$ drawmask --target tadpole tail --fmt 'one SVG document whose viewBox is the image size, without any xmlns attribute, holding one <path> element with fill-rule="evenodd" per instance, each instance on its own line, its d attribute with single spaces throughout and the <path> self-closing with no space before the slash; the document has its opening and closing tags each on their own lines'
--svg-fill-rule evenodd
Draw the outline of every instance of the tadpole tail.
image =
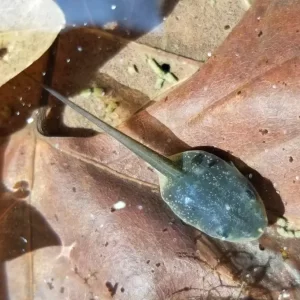
<svg viewBox="0 0 300 300">
<path fill-rule="evenodd" d="M 29 74 L 25 73 L 25 74 L 41 86 L 46 90 L 52 95 L 59 100 L 70 107 L 93 123 L 109 135 L 114 138 L 130 150 L 149 164 L 155 169 L 159 172 L 167 177 L 177 177 L 182 174 L 180 169 L 174 165 L 174 163 L 169 159 L 163 156 L 142 144 L 101 120 L 96 117 L 84 109 L 77 105 L 71 101 L 66 97 L 54 90 L 48 86 L 38 81 Z"/>
</svg>

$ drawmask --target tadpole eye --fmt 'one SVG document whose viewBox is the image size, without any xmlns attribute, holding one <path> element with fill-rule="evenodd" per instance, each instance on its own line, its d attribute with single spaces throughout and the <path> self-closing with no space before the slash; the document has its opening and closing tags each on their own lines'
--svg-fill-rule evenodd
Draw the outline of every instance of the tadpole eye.
<svg viewBox="0 0 300 300">
<path fill-rule="evenodd" d="M 204 159 L 205 155 L 204 157 L 204 154 L 200 154 L 202 153 L 198 154 L 194 157 L 193 156 L 192 163 L 193 164 L 194 164 L 198 165 L 202 163 Z"/>
<path fill-rule="evenodd" d="M 247 195 L 251 200 L 256 198 L 256 196 L 254 192 L 253 193 L 252 189 L 246 189 L 246 191 L 245 191 Z"/>
</svg>

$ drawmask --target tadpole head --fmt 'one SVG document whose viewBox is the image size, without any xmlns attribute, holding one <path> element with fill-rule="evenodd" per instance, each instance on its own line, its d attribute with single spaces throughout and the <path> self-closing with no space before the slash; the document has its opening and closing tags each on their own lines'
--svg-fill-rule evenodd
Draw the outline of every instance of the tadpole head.
<svg viewBox="0 0 300 300">
<path fill-rule="evenodd" d="M 171 157 L 182 169 L 182 176 L 167 178 L 161 175 L 160 180 L 161 195 L 164 200 L 178 217 L 188 224 L 205 233 L 210 236 L 223 240 L 234 242 L 245 242 L 258 239 L 262 234 L 267 225 L 267 219 L 265 209 L 260 197 L 255 189 L 251 184 L 238 170 L 235 166 L 212 154 L 204 151 L 187 151 Z"/>
</svg>

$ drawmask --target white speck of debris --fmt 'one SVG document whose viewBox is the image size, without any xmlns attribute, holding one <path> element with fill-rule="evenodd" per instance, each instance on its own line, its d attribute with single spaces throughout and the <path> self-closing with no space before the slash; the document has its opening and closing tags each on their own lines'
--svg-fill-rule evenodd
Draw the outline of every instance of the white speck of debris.
<svg viewBox="0 0 300 300">
<path fill-rule="evenodd" d="M 103 228 L 104 226 L 104 224 L 102 224 L 101 223 L 100 228 Z"/>
<path fill-rule="evenodd" d="M 68 64 L 70 62 L 70 58 L 67 58 L 66 61 Z"/>
<path fill-rule="evenodd" d="M 274 188 L 278 186 L 277 185 L 276 183 L 273 183 L 273 186 Z"/>
<path fill-rule="evenodd" d="M 126 207 L 126 203 L 123 201 L 120 201 L 116 202 L 113 206 L 113 207 L 115 210 L 119 210 L 125 208 Z"/>
<path fill-rule="evenodd" d="M 253 178 L 253 174 L 251 173 L 250 172 L 248 176 L 250 180 L 251 179 Z"/>
<path fill-rule="evenodd" d="M 45 76 L 46 74 L 46 72 L 42 72 L 42 75 Z"/>
<path fill-rule="evenodd" d="M 84 49 L 80 46 L 77 46 L 77 50 L 80 52 Z"/>
<path fill-rule="evenodd" d="M 208 57 L 211 57 L 212 55 L 211 51 L 210 53 L 209 51 L 207 54 Z"/>
<path fill-rule="evenodd" d="M 266 149 L 263 151 L 267 153 L 268 151 L 268 149 Z"/>
<path fill-rule="evenodd" d="M 19 97 L 19 100 L 22 101 L 23 99 L 23 97 Z"/>
<path fill-rule="evenodd" d="M 94 220 L 95 219 L 95 215 L 94 214 L 90 214 L 91 219 Z"/>
<path fill-rule="evenodd" d="M 117 6 L 114 4 L 112 6 L 111 4 L 111 9 L 114 10 L 115 10 Z"/>
<path fill-rule="evenodd" d="M 297 176 L 294 178 L 298 181 L 300 179 L 299 176 Z"/>
<path fill-rule="evenodd" d="M 227 203 L 225 206 L 226 210 L 228 210 L 228 212 L 231 208 Z"/>
<path fill-rule="evenodd" d="M 16 111 L 16 115 L 20 115 L 20 112 L 18 111 Z"/>
<path fill-rule="evenodd" d="M 28 243 L 27 239 L 25 237 L 21 236 L 20 235 L 20 239 L 25 243 Z"/>
<path fill-rule="evenodd" d="M 142 205 L 138 205 L 137 207 L 140 211 L 141 209 L 142 211 L 143 207 Z"/>
<path fill-rule="evenodd" d="M 76 24 L 72 24 L 72 27 L 76 27 Z"/>
<path fill-rule="evenodd" d="M 30 90 L 31 90 L 31 86 L 28 86 L 27 89 Z"/>
<path fill-rule="evenodd" d="M 192 199 L 189 197 L 185 197 L 185 201 L 184 199 L 186 205 L 187 205 L 192 202 Z"/>
<path fill-rule="evenodd" d="M 31 107 L 31 103 L 30 103 L 26 106 Z"/>
<path fill-rule="evenodd" d="M 274 84 L 273 86 L 272 84 L 272 88 L 275 89 L 278 87 Z"/>
<path fill-rule="evenodd" d="M 71 257 L 71 253 L 73 249 L 74 249 L 76 245 L 76 241 L 74 241 L 71 245 L 67 246 L 63 245 L 62 246 L 61 250 L 59 254 L 56 258 L 57 259 L 61 258 L 62 257 L 66 257 L 64 258 L 70 259 Z"/>
<path fill-rule="evenodd" d="M 24 101 L 22 104 L 21 102 L 22 106 L 26 106 L 25 105 Z"/>
<path fill-rule="evenodd" d="M 57 143 L 53 146 L 58 149 L 59 149 L 59 144 Z"/>
<path fill-rule="evenodd" d="M 168 19 L 165 17 L 163 17 L 163 21 L 166 21 Z"/>
<path fill-rule="evenodd" d="M 257 16 L 257 20 L 261 20 L 261 19 L 260 15 L 258 18 Z"/>
<path fill-rule="evenodd" d="M 86 22 L 82 25 L 87 26 L 87 22 Z"/>
<path fill-rule="evenodd" d="M 29 124 L 33 123 L 34 119 L 31 117 L 26 120 L 27 124 Z"/>
<path fill-rule="evenodd" d="M 287 291 L 283 290 L 280 294 L 278 298 L 278 300 L 290 299 L 290 295 Z"/>
</svg>

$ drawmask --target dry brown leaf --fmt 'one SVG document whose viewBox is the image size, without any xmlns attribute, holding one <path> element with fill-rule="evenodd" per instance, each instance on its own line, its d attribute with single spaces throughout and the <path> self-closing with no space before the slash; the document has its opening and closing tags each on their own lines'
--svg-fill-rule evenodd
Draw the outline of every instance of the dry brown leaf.
<svg viewBox="0 0 300 300">
<path fill-rule="evenodd" d="M 0 86 L 15 76 L 29 66 L 46 52 L 53 42 L 64 25 L 65 21 L 63 13 L 53 0 L 33 0 L 29 1 L 13 0 L 2 0 L 0 4 L 0 11 L 1 15 L 0 26 L 0 72 L 1 76 L 0 81 Z"/>
<path fill-rule="evenodd" d="M 241 245 L 219 242 L 201 235 L 177 219 L 160 198 L 157 189 L 157 176 L 140 160 L 112 139 L 102 134 L 84 139 L 71 137 L 43 137 L 34 133 L 32 125 L 13 135 L 8 144 L 3 141 L 2 150 L 5 155 L 3 166 L 3 184 L 12 190 L 16 182 L 27 181 L 30 189 L 26 210 L 30 218 L 25 215 L 24 219 L 33 221 L 39 219 L 32 213 L 33 207 L 48 221 L 38 234 L 11 229 L 15 221 L 7 217 L 15 215 L 8 208 L 7 196 L 14 205 L 21 202 L 15 198 L 24 194 L 6 194 L 1 216 L 6 222 L 1 233 L 2 278 L 6 275 L 3 291 L 18 300 L 18 290 L 34 299 L 182 299 L 237 299 L 241 290 L 237 283 L 244 282 L 242 293 L 247 290 L 254 299 L 299 299 L 299 240 L 281 237 L 271 225 L 259 241 Z M 172 154 L 192 147 L 213 146 L 220 149 L 211 149 L 239 164 L 260 192 L 271 216 L 284 214 L 299 227 L 299 141 L 299 83 L 300 1 L 261 0 L 257 2 L 205 66 L 189 80 L 147 109 L 139 113 L 121 127 L 123 131 L 164 154 Z M 112 210 L 113 205 L 119 201 L 126 202 L 126 207 L 120 210 Z M 4 244 L 7 238 L 5 230 L 20 244 Z M 45 232 L 51 237 L 42 243 Z M 8 252 L 15 250 L 15 257 Z M 20 236 L 28 241 L 24 249 L 24 240 Z"/>
</svg>

